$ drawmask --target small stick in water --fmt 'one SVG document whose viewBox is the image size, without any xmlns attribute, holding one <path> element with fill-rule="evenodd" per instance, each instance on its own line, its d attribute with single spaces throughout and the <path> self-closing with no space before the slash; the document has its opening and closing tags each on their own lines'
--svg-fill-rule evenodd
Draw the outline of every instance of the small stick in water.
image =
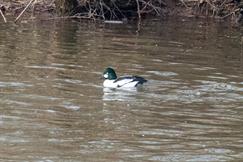
<svg viewBox="0 0 243 162">
<path fill-rule="evenodd" d="M 0 6 L 0 13 L 3 18 L 4 22 L 7 23 L 6 17 L 5 17 L 3 12 L 5 11 L 5 7 L 4 6 Z"/>
<path fill-rule="evenodd" d="M 17 22 L 18 20 L 26 10 L 31 4 L 33 1 L 36 1 L 34 0 L 30 0 L 30 1 L 24 9 L 15 20 L 14 22 Z"/>
</svg>

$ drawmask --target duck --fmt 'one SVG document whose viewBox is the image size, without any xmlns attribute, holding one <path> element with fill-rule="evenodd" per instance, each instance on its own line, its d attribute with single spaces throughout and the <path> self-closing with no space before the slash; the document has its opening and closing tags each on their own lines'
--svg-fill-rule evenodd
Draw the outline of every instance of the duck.
<svg viewBox="0 0 243 162">
<path fill-rule="evenodd" d="M 110 67 L 109 67 L 105 69 L 103 73 L 103 78 L 105 79 L 103 83 L 103 86 L 107 88 L 135 88 L 141 85 L 142 85 L 148 81 L 142 77 L 138 76 L 123 76 L 118 78 L 114 69 Z"/>
</svg>

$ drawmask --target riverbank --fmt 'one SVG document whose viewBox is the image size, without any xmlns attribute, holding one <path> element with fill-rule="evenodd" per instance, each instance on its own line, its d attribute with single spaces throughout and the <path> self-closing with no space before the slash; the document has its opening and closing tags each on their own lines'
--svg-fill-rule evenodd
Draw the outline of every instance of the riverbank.
<svg viewBox="0 0 243 162">
<path fill-rule="evenodd" d="M 1 20 L 2 22 L 3 18 L 2 18 L 4 14 L 6 21 L 16 21 L 16 20 L 20 15 L 19 19 L 22 20 L 39 19 L 39 18 L 44 19 L 52 18 L 57 17 L 56 13 L 55 12 L 55 5 L 53 0 L 38 1 L 20 0 L 14 0 L 10 2 L 8 1 L 0 1 L 0 4 L 3 15 L 2 15 Z"/>
<path fill-rule="evenodd" d="M 210 18 L 219 20 L 223 20 L 227 19 L 237 23 L 241 21 L 242 14 L 241 11 L 241 4 L 239 0 L 234 0 L 224 1 L 220 0 L 216 1 L 204 0 L 165 0 L 143 1 L 139 0 L 133 1 L 128 1 L 127 4 L 115 1 L 111 4 L 105 3 L 107 1 L 97 1 L 96 0 L 97 4 L 89 1 L 82 1 L 72 8 L 68 10 L 70 12 L 63 12 L 63 6 L 57 5 L 57 1 L 53 0 L 38 1 L 32 0 L 16 0 L 11 2 L 7 1 L 0 1 L 0 3 L 2 10 L 2 17 L 6 16 L 8 21 L 8 17 L 16 17 L 16 19 L 11 21 L 16 21 L 17 17 L 19 21 L 19 19 L 26 20 L 39 18 L 43 19 L 68 18 L 92 19 L 107 20 L 141 19 L 145 19 L 148 17 L 160 17 L 164 18 L 177 16 L 186 17 Z"/>
</svg>

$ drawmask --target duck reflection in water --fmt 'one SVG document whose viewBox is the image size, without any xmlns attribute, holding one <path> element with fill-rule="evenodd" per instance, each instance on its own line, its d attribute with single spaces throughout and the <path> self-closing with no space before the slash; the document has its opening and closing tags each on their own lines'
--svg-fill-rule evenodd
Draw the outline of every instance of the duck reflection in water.
<svg viewBox="0 0 243 162">
<path fill-rule="evenodd" d="M 139 93 L 138 89 L 116 89 L 108 88 L 104 87 L 103 90 L 103 101 L 135 101 L 137 97 L 138 92 Z"/>
</svg>

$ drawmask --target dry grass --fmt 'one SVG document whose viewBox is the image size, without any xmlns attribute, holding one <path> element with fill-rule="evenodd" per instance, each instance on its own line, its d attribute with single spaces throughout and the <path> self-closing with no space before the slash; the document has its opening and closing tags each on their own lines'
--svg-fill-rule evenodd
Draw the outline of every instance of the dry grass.
<svg viewBox="0 0 243 162">
<path fill-rule="evenodd" d="M 230 18 L 228 17 L 235 18 L 238 13 L 240 6 L 241 6 L 240 3 L 237 3 L 232 0 L 184 0 L 185 3 L 186 4 L 190 7 L 191 7 L 194 15 L 205 16 L 205 17 L 224 18 Z"/>
</svg>

